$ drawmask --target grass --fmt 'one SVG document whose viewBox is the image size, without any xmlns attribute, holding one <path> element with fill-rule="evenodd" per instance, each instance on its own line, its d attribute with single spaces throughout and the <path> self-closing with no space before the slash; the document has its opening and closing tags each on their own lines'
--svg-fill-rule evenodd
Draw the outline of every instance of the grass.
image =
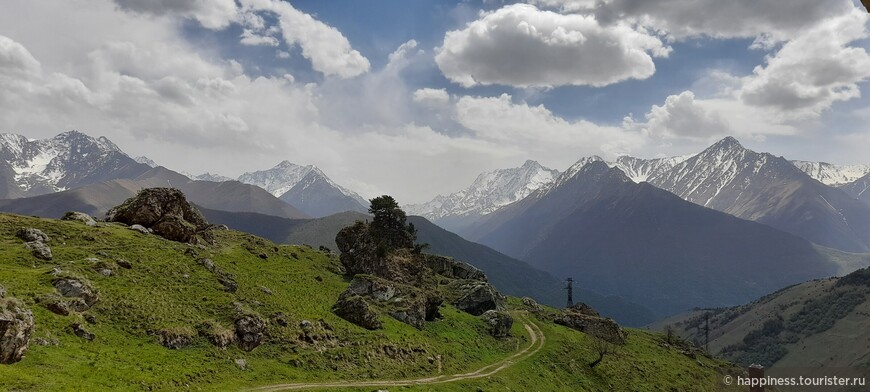
<svg viewBox="0 0 870 392">
<path fill-rule="evenodd" d="M 341 273 L 337 257 L 305 246 L 279 246 L 257 237 L 233 231 L 216 231 L 216 245 L 203 248 L 168 241 L 114 225 L 90 227 L 77 223 L 0 214 L 0 284 L 8 290 L 7 296 L 22 299 L 34 313 L 36 325 L 29 349 L 21 363 L 0 366 L 0 390 L 235 390 L 276 383 L 354 379 L 400 379 L 437 375 L 436 364 L 429 359 L 440 355 L 444 374 L 465 372 L 497 361 L 529 343 L 521 324 L 515 323 L 512 338 L 501 340 L 490 337 L 482 320 L 446 305 L 441 311 L 444 317 L 421 331 L 383 315 L 384 329 L 369 332 L 334 315 L 330 309 L 349 282 Z M 585 364 L 593 358 L 589 336 L 548 322 L 539 322 L 548 339 L 542 352 L 489 379 L 465 383 L 447 384 L 421 390 L 463 391 L 479 387 L 497 390 L 652 390 L 658 385 L 667 390 L 710 390 L 727 364 L 705 358 L 693 359 L 658 344 L 659 337 L 631 329 L 628 344 L 593 370 Z M 250 312 L 270 320 L 263 344 L 249 353 L 233 345 L 223 349 L 214 346 L 203 336 L 195 337 L 189 347 L 170 351 L 158 343 L 161 330 L 191 332 L 203 329 L 204 322 L 230 328 L 238 311 Z M 54 267 L 88 280 L 100 292 L 100 301 L 86 312 L 97 320 L 92 325 L 81 315 L 58 316 L 35 302 L 36 298 L 55 293 L 50 272 Z M 35 227 L 50 235 L 54 261 L 37 260 L 13 234 L 21 227 Z M 224 274 L 231 274 L 239 287 L 235 293 L 226 292 L 215 274 L 196 261 L 208 257 Z M 301 320 L 308 320 L 321 327 L 314 343 L 302 338 Z M 70 325 L 77 322 L 96 335 L 94 342 L 81 339 L 71 332 Z M 97 267 L 113 266 L 114 274 L 107 277 L 97 272 Z M 118 258 L 131 262 L 131 270 L 115 266 Z M 56 340 L 57 345 L 35 345 L 35 339 Z M 282 327 L 273 317 L 283 312 L 288 324 Z M 237 358 L 247 361 L 246 371 L 235 364 Z M 709 383 L 709 389 L 697 388 L 698 382 Z M 519 307 L 519 301 L 511 298 L 511 307 Z"/>
</svg>

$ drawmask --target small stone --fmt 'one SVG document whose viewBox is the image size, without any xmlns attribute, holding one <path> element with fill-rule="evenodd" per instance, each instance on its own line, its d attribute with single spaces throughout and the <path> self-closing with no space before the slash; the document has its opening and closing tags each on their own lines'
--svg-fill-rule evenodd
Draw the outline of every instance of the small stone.
<svg viewBox="0 0 870 392">
<path fill-rule="evenodd" d="M 287 317 L 283 312 L 278 312 L 273 315 L 273 318 L 278 325 L 284 327 L 288 326 L 289 324 Z"/>
<path fill-rule="evenodd" d="M 322 282 L 323 280 L 323 279 L 320 275 L 316 275 L 314 279 L 319 282 Z"/>
<path fill-rule="evenodd" d="M 235 359 L 234 362 L 237 367 L 241 370 L 247 370 L 247 365 L 248 367 L 247 361 L 244 359 Z"/>
<path fill-rule="evenodd" d="M 112 270 L 108 269 L 101 269 L 97 271 L 104 276 L 109 277 L 114 275 L 114 273 Z"/>
<path fill-rule="evenodd" d="M 53 259 L 53 256 L 50 247 L 43 242 L 39 241 L 33 241 L 25 243 L 27 248 L 31 251 L 32 255 L 40 259 L 49 261 Z"/>
<path fill-rule="evenodd" d="M 96 324 L 97 322 L 96 317 L 93 315 L 89 314 L 85 314 L 84 317 L 85 321 L 89 323 L 90 324 Z"/>
<path fill-rule="evenodd" d="M 129 226 L 129 229 L 132 230 L 139 232 L 143 234 L 150 234 L 151 230 L 143 226 L 138 224 L 136 224 Z"/>
<path fill-rule="evenodd" d="M 6 291 L 5 287 L 1 286 L 0 287 L 0 298 L 1 298 L 5 297 L 6 293 Z"/>
<path fill-rule="evenodd" d="M 78 212 L 70 211 L 65 214 L 61 219 L 67 221 L 76 221 L 81 222 L 90 227 L 93 227 L 97 225 L 96 221 L 90 216 L 82 212 Z"/>
<path fill-rule="evenodd" d="M 119 267 L 126 269 L 132 269 L 132 264 L 128 261 L 124 259 L 118 259 L 116 262 Z"/>
<path fill-rule="evenodd" d="M 270 289 L 264 286 L 261 286 L 259 287 L 262 292 L 269 295 L 273 295 L 273 291 Z"/>
<path fill-rule="evenodd" d="M 93 341 L 95 339 L 95 335 L 84 328 L 79 323 L 75 323 L 70 326 L 74 334 L 79 337 L 85 339 L 89 341 Z"/>
</svg>

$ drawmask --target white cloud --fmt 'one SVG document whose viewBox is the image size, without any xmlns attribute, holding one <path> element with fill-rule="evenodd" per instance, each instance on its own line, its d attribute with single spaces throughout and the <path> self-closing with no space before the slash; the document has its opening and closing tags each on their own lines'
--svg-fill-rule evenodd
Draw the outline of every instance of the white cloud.
<svg viewBox="0 0 870 392">
<path fill-rule="evenodd" d="M 522 87 L 539 86 L 581 85 L 602 86 L 629 79 L 646 79 L 656 71 L 652 57 L 666 57 L 671 50 L 657 38 L 623 23 L 601 26 L 593 16 L 575 14 L 566 15 L 540 10 L 531 5 L 515 4 L 484 14 L 461 30 L 447 32 L 442 46 L 438 48 L 435 59 L 439 67 L 447 78 L 466 87 L 482 84 L 498 84 Z"/>
<path fill-rule="evenodd" d="M 173 14 L 197 20 L 204 28 L 219 30 L 225 28 L 237 20 L 238 16 L 235 0 L 114 0 L 119 7 L 125 10 L 154 15 L 162 15 Z"/>
<path fill-rule="evenodd" d="M 665 137 L 706 138 L 711 136 L 728 135 L 732 133 L 730 126 L 718 112 L 705 109 L 702 105 L 695 101 L 695 95 L 690 91 L 686 91 L 678 95 L 672 95 L 667 98 L 662 106 L 653 105 L 650 111 L 646 116 L 647 121 L 643 130 L 652 136 Z"/>
<path fill-rule="evenodd" d="M 513 104 L 511 95 L 503 94 L 498 97 L 461 97 L 456 104 L 456 119 L 464 126 L 474 132 L 477 138 L 491 141 L 504 148 L 520 151 L 526 156 L 546 157 L 547 162 L 554 167 L 566 167 L 584 155 L 596 154 L 614 157 L 619 154 L 630 153 L 643 145 L 643 136 L 638 133 L 618 127 L 601 126 L 585 120 L 569 121 L 556 115 L 542 105 L 530 106 L 524 102 Z"/>
<path fill-rule="evenodd" d="M 449 103 L 450 97 L 446 90 L 447 89 L 441 89 L 423 88 L 415 91 L 413 95 L 413 101 L 421 104 L 439 106 Z"/>
<path fill-rule="evenodd" d="M 269 46 L 278 46 L 279 42 L 277 38 L 271 36 L 258 34 L 253 31 L 248 29 L 244 29 L 242 34 L 240 37 L 240 41 L 243 45 L 256 46 L 260 45 Z"/>
<path fill-rule="evenodd" d="M 335 28 L 315 19 L 310 15 L 296 9 L 289 3 L 279 0 L 241 0 L 243 10 L 247 12 L 259 12 L 266 11 L 274 13 L 278 18 L 283 38 L 288 45 L 299 45 L 302 50 L 303 57 L 310 60 L 314 69 L 328 76 L 337 76 L 343 78 L 354 77 L 369 71 L 370 63 L 361 53 L 353 49 L 347 38 Z"/>
<path fill-rule="evenodd" d="M 859 83 L 870 78 L 870 56 L 864 48 L 849 46 L 851 42 L 868 37 L 866 25 L 869 18 L 866 12 L 853 8 L 850 12 L 834 18 L 825 19 L 787 42 L 778 52 L 766 58 L 765 65 L 756 67 L 752 74 L 743 81 L 742 98 L 746 103 L 758 106 L 776 108 L 786 116 L 794 118 L 815 117 L 838 101 L 846 101 L 860 96 Z"/>
<path fill-rule="evenodd" d="M 852 8 L 851 0 L 726 0 L 605 0 L 598 2 L 594 12 L 603 23 L 629 19 L 654 29 L 664 31 L 673 37 L 679 39 L 702 36 L 718 38 L 749 38 L 767 34 L 767 39 L 783 41 L 813 25 L 819 20 L 842 14 Z M 548 0 L 552 2 L 570 3 L 574 0 Z"/>
</svg>

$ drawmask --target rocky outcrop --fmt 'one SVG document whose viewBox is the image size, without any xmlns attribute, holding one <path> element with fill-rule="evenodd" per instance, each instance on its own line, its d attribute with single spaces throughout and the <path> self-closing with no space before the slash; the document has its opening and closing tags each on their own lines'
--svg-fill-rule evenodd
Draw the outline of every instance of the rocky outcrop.
<svg viewBox="0 0 870 392">
<path fill-rule="evenodd" d="M 494 310 L 488 310 L 482 314 L 481 318 L 488 324 L 489 332 L 493 337 L 500 338 L 509 337 L 511 328 L 513 324 L 513 319 L 507 312 Z"/>
<path fill-rule="evenodd" d="M 196 335 L 196 333 L 192 328 L 186 327 L 178 327 L 174 328 L 171 328 L 160 331 L 159 340 L 164 347 L 171 349 L 180 349 L 186 347 L 192 343 L 193 339 Z"/>
<path fill-rule="evenodd" d="M 48 261 L 54 259 L 50 248 L 47 244 L 50 240 L 50 239 L 45 233 L 38 229 L 32 228 L 23 228 L 16 231 L 16 236 L 25 242 L 25 246 L 30 250 L 32 255 L 37 258 Z"/>
<path fill-rule="evenodd" d="M 439 316 L 438 308 L 443 301 L 436 292 L 423 290 L 412 286 L 405 285 L 369 275 L 356 275 L 345 292 L 342 296 L 358 296 L 371 305 L 375 305 L 385 310 L 389 315 L 398 320 L 419 329 L 423 328 L 425 321 L 432 321 Z"/>
<path fill-rule="evenodd" d="M 261 344 L 266 328 L 266 321 L 256 314 L 244 314 L 235 319 L 235 333 L 239 344 L 239 348 L 245 351 L 252 351 Z"/>
<path fill-rule="evenodd" d="M 69 221 L 75 221 L 80 222 L 88 226 L 93 227 L 97 225 L 96 221 L 90 216 L 86 214 L 81 212 L 69 211 L 60 220 Z"/>
<path fill-rule="evenodd" d="M 136 196 L 125 201 L 122 205 L 112 208 L 107 214 L 106 220 L 112 222 L 119 222 L 129 225 L 140 225 L 145 228 L 160 236 L 173 241 L 192 243 L 197 242 L 197 234 L 203 232 L 208 228 L 208 224 L 200 211 L 190 204 L 180 190 L 172 188 L 148 188 L 140 191 Z"/>
<path fill-rule="evenodd" d="M 338 301 L 333 307 L 333 312 L 340 317 L 350 322 L 366 329 L 373 330 L 381 329 L 383 325 L 373 307 L 362 297 L 345 291 L 340 296 Z"/>
<path fill-rule="evenodd" d="M 538 313 L 544 309 L 533 299 L 529 297 L 523 297 L 522 300 L 523 305 L 530 311 L 534 313 Z"/>
<path fill-rule="evenodd" d="M 216 322 L 209 321 L 201 324 L 197 327 L 199 335 L 204 337 L 216 347 L 223 348 L 228 346 L 236 341 L 236 333 L 232 328 L 228 328 L 221 324 Z"/>
<path fill-rule="evenodd" d="M 451 285 L 451 290 L 457 293 L 457 297 L 451 303 L 459 309 L 468 313 L 478 316 L 489 310 L 506 310 L 506 298 L 489 283 L 478 281 L 458 281 Z"/>
<path fill-rule="evenodd" d="M 579 302 L 570 308 L 563 310 L 561 314 L 556 316 L 554 322 L 599 338 L 611 343 L 618 344 L 625 344 L 626 340 L 625 333 L 615 321 L 609 318 L 600 317 L 596 311 L 590 307 Z"/>
<path fill-rule="evenodd" d="M 452 258 L 443 256 L 426 254 L 424 257 L 425 264 L 436 274 L 449 278 L 482 281 L 486 281 L 487 279 L 483 271 L 469 264 L 456 260 Z"/>
<path fill-rule="evenodd" d="M 17 231 L 16 234 L 17 237 L 25 242 L 41 242 L 46 243 L 50 242 L 50 238 L 46 234 L 40 230 L 35 228 L 22 228 Z"/>
<path fill-rule="evenodd" d="M 59 293 L 63 296 L 69 298 L 80 298 L 87 307 L 78 311 L 84 311 L 91 307 L 99 301 L 99 293 L 90 283 L 90 282 L 82 278 L 66 277 L 53 279 L 52 283 Z"/>
<path fill-rule="evenodd" d="M 34 319 L 31 311 L 19 300 L 15 298 L 4 298 L 0 300 L 0 364 L 9 364 L 17 362 L 21 360 L 28 348 L 30 339 L 34 328 Z"/>
<path fill-rule="evenodd" d="M 336 244 L 341 252 L 340 260 L 345 270 L 348 275 L 365 274 L 379 277 L 392 281 L 410 285 L 419 285 L 423 283 L 423 278 L 426 271 L 423 264 L 417 257 L 421 255 L 414 254 L 408 249 L 398 249 L 387 251 L 380 249 L 370 233 L 369 225 L 358 221 L 355 225 L 344 228 L 336 235 Z"/>
</svg>

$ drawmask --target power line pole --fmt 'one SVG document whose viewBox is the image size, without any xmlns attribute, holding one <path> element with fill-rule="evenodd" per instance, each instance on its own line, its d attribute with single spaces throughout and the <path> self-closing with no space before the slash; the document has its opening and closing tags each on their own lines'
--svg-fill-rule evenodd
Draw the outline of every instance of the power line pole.
<svg viewBox="0 0 870 392">
<path fill-rule="evenodd" d="M 567 285 L 565 289 L 567 290 L 568 297 L 567 298 L 567 307 L 569 308 L 573 306 L 573 279 L 574 278 L 571 277 L 567 278 Z"/>
<path fill-rule="evenodd" d="M 709 324 L 709 312 L 708 312 L 706 313 L 705 314 L 705 329 L 704 327 L 705 335 L 705 350 L 708 354 L 710 353 L 709 348 L 709 329 L 710 331 Z"/>
</svg>

